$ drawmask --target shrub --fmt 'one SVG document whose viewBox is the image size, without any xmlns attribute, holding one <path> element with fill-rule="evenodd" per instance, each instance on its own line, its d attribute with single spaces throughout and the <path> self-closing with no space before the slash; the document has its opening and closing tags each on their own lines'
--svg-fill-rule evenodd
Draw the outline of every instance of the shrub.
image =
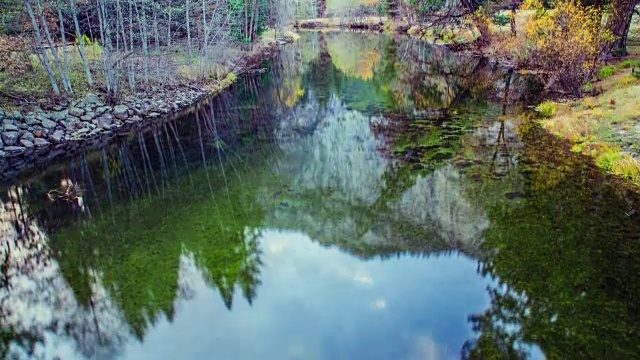
<svg viewBox="0 0 640 360">
<path fill-rule="evenodd" d="M 542 8 L 543 6 L 542 2 L 539 0 L 526 0 L 522 3 L 521 8 L 523 10 L 528 10 Z"/>
<path fill-rule="evenodd" d="M 545 101 L 537 106 L 535 110 L 540 113 L 543 117 L 550 118 L 554 116 L 555 116 L 556 111 L 556 107 L 554 103 L 550 101 Z"/>
<path fill-rule="evenodd" d="M 598 73 L 598 77 L 602 79 L 605 79 L 614 75 L 616 71 L 616 67 L 615 67 L 611 65 L 606 65 L 608 66 L 604 66 Z"/>
<path fill-rule="evenodd" d="M 603 49 L 614 40 L 613 34 L 602 26 L 600 11 L 593 7 L 586 7 L 573 0 L 555 2 L 553 11 L 543 11 L 526 28 L 526 35 L 527 47 L 531 49 L 530 58 L 531 65 L 540 68 L 549 74 L 551 83 L 558 83 L 565 90 L 579 96 L 582 85 L 591 79 L 596 70 Z"/>
</svg>

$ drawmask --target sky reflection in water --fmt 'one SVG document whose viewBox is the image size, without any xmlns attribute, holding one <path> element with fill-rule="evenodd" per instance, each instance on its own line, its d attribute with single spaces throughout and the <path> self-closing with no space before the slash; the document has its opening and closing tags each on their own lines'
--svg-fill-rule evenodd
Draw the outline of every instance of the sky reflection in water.
<svg viewBox="0 0 640 360">
<path fill-rule="evenodd" d="M 128 346 L 123 355 L 130 359 L 186 358 L 206 358 L 212 356 L 221 359 L 446 359 L 459 358 L 461 345 L 473 335 L 467 319 L 468 315 L 483 311 L 489 303 L 485 289 L 489 281 L 476 274 L 477 262 L 464 255 L 435 256 L 427 259 L 407 256 L 397 259 L 361 261 L 334 248 L 324 248 L 301 233 L 264 230 L 260 239 L 263 255 L 262 287 L 252 307 L 245 301 L 235 303 L 232 311 L 228 311 L 214 289 L 206 285 L 190 257 L 185 255 L 181 260 L 180 276 L 186 278 L 193 292 L 193 298 L 176 302 L 177 313 L 172 323 L 163 320 L 147 334 L 143 343 L 135 343 Z"/>
</svg>

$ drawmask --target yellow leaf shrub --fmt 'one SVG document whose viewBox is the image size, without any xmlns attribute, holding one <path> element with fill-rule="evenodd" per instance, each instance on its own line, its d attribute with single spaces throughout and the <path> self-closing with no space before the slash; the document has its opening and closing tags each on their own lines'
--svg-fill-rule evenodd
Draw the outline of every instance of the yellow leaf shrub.
<svg viewBox="0 0 640 360">
<path fill-rule="evenodd" d="M 529 50 L 529 61 L 531 66 L 541 69 L 548 73 L 550 83 L 558 83 L 565 90 L 578 95 L 582 86 L 593 77 L 604 50 L 614 39 L 613 33 L 602 25 L 602 11 L 592 7 L 586 7 L 573 0 L 555 2 L 554 11 L 545 11 L 536 16 L 535 20 L 526 26 L 526 45 Z"/>
</svg>

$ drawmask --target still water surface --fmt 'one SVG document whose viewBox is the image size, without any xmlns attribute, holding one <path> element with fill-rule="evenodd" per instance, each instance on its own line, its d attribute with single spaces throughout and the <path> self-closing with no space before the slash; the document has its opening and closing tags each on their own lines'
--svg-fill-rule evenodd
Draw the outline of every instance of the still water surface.
<svg viewBox="0 0 640 360">
<path fill-rule="evenodd" d="M 5 179 L 1 210 L 0 355 L 10 358 L 235 359 L 437 359 L 474 358 L 634 358 L 640 354 L 640 305 L 639 208 L 638 198 L 601 173 L 584 157 L 568 152 L 565 144 L 542 131 L 519 106 L 538 91 L 535 83 L 482 60 L 455 55 L 423 43 L 377 34 L 341 33 L 307 33 L 267 65 L 269 72 L 241 79 L 235 89 L 199 105 L 192 114 L 160 123 L 145 131 L 128 135 L 110 146 L 22 174 L 20 179 Z"/>
</svg>

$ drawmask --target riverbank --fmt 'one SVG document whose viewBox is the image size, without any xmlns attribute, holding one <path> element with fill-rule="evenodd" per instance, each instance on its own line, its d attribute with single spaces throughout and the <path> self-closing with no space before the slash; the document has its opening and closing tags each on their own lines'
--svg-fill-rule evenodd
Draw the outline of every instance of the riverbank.
<svg viewBox="0 0 640 360">
<path fill-rule="evenodd" d="M 625 60 L 610 64 L 601 69 L 596 80 L 586 85 L 587 89 L 592 91 L 592 95 L 576 100 L 565 102 L 546 102 L 536 108 L 547 118 L 541 121 L 547 130 L 571 143 L 573 152 L 589 155 L 594 158 L 598 166 L 607 172 L 621 177 L 640 186 L 640 107 L 637 102 L 640 97 L 640 56 L 636 55 Z"/>
<path fill-rule="evenodd" d="M 276 54 L 280 46 L 295 41 L 296 35 L 290 32 L 285 32 L 276 39 L 273 32 L 261 36 L 224 77 L 203 82 L 190 82 L 186 76 L 171 85 L 157 86 L 125 96 L 115 105 L 108 105 L 103 94 L 94 89 L 89 92 L 82 92 L 74 99 L 57 98 L 53 97 L 23 106 L 6 106 L 0 109 L 0 166 L 5 177 L 20 171 L 34 162 L 48 162 L 57 157 L 72 155 L 77 151 L 107 143 L 118 134 L 146 126 L 156 121 L 175 116 L 204 98 L 214 96 L 234 84 L 239 75 L 255 70 L 264 60 Z"/>
</svg>

